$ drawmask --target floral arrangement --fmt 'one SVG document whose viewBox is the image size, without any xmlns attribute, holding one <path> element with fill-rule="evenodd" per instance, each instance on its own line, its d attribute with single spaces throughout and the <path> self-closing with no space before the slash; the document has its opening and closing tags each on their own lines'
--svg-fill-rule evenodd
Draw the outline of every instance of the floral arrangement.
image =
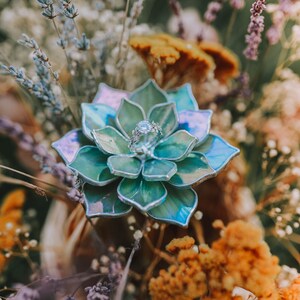
<svg viewBox="0 0 300 300">
<path fill-rule="evenodd" d="M 300 147 L 299 114 L 300 6 L 298 0 L 236 0 L 198 1 L 94 0 L 0 0 L 0 299 L 22 300 L 57 299 L 69 300 L 144 299 L 210 300 L 227 299 L 297 300 L 300 295 L 299 269 L 300 219 Z"/>
</svg>

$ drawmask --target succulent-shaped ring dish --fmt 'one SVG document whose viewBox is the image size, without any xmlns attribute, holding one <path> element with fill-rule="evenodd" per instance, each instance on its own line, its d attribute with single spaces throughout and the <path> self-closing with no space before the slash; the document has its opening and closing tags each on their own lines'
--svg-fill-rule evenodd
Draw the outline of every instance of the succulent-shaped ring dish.
<svg viewBox="0 0 300 300">
<path fill-rule="evenodd" d="M 158 87 L 154 81 L 150 80 L 132 93 L 111 88 L 102 83 L 93 103 L 82 103 L 82 129 L 76 129 L 69 132 L 59 140 L 52 144 L 71 169 L 77 172 L 85 183 L 83 189 L 87 217 L 106 216 L 112 217 L 126 215 L 134 207 L 154 219 L 164 222 L 186 226 L 197 205 L 198 199 L 192 186 L 216 175 L 233 157 L 239 153 L 238 149 L 230 145 L 219 136 L 209 133 L 212 112 L 208 110 L 200 110 L 188 84 L 177 89 L 165 92 Z"/>
</svg>

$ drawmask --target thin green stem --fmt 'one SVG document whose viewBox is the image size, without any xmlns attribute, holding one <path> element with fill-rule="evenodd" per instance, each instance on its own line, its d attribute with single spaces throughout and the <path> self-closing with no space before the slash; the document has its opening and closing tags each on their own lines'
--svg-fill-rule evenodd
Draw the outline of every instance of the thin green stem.
<svg viewBox="0 0 300 300">
<path fill-rule="evenodd" d="M 234 26 L 237 16 L 238 10 L 234 9 L 231 15 L 227 29 L 224 41 L 224 45 L 226 46 L 227 45 L 229 41 L 230 35 Z"/>
</svg>

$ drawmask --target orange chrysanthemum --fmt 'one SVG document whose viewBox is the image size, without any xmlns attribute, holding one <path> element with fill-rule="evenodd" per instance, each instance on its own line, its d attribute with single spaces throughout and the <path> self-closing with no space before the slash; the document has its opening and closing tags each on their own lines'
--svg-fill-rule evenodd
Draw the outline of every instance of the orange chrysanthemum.
<svg viewBox="0 0 300 300">
<path fill-rule="evenodd" d="M 6 251 L 10 250 L 15 244 L 15 232 L 17 228 L 21 225 L 22 213 L 22 209 L 25 199 L 25 190 L 18 189 L 8 194 L 4 199 L 3 203 L 0 209 L 0 251 Z M 6 260 L 4 254 L 0 252 L 0 272 L 4 268 Z"/>
<path fill-rule="evenodd" d="M 159 85 L 164 88 L 168 88 L 181 85 L 187 82 L 194 83 L 192 82 L 198 83 L 202 81 L 206 78 L 210 71 L 214 69 L 214 64 L 213 59 L 198 47 L 193 44 L 166 34 L 157 34 L 159 35 L 145 36 L 140 36 L 132 37 L 129 42 L 132 48 L 143 58 L 147 65 L 152 77 L 156 80 Z"/>
<path fill-rule="evenodd" d="M 197 45 L 200 49 L 213 58 L 216 67 L 214 71 L 215 77 L 217 80 L 224 84 L 229 80 L 235 77 L 239 74 L 239 62 L 237 56 L 227 48 L 223 47 L 221 44 L 203 41 Z"/>
</svg>

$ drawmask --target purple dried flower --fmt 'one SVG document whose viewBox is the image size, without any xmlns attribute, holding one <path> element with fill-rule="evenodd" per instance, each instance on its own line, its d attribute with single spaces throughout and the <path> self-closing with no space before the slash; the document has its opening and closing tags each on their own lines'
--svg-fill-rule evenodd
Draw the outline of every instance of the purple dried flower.
<svg viewBox="0 0 300 300">
<path fill-rule="evenodd" d="M 181 38 L 184 38 L 185 36 L 185 30 L 183 22 L 182 13 L 182 8 L 179 2 L 180 1 L 174 0 L 169 0 L 169 4 L 174 14 L 177 18 L 178 26 L 178 33 Z"/>
<path fill-rule="evenodd" d="M 287 20 L 289 16 L 293 11 L 293 5 L 294 1 L 292 0 L 279 0 L 279 3 L 276 10 L 273 12 L 272 19 L 273 24 L 272 25 L 268 30 L 266 34 L 268 40 L 271 45 L 273 45 L 279 42 L 282 32 L 284 28 L 284 25 Z"/>
<path fill-rule="evenodd" d="M 244 54 L 247 59 L 252 60 L 257 60 L 258 54 L 258 48 L 262 40 L 261 35 L 264 29 L 264 17 L 262 16 L 261 15 L 263 11 L 266 7 L 265 2 L 265 0 L 255 0 L 250 10 L 251 14 L 250 21 L 247 31 L 248 33 L 245 38 L 247 45 L 246 49 L 244 50 Z"/>
<path fill-rule="evenodd" d="M 87 295 L 87 300 L 109 300 L 110 298 L 111 289 L 110 288 L 109 283 L 104 282 L 100 282 L 95 285 L 91 287 L 86 287 L 85 290 L 88 294 Z"/>
<path fill-rule="evenodd" d="M 209 24 L 213 22 L 216 18 L 219 11 L 222 9 L 223 5 L 222 1 L 213 1 L 208 4 L 208 7 L 204 15 L 204 20 Z"/>
<path fill-rule="evenodd" d="M 244 8 L 245 4 L 245 0 L 230 0 L 230 4 L 234 9 L 239 10 L 243 8 Z"/>
<path fill-rule="evenodd" d="M 71 170 L 66 167 L 63 163 L 57 163 L 55 157 L 49 153 L 46 147 L 41 144 L 36 142 L 30 135 L 24 132 L 20 124 L 15 123 L 8 119 L 0 117 L 0 132 L 4 134 L 18 142 L 18 146 L 24 150 L 32 153 L 34 159 L 40 163 L 41 168 L 45 173 L 49 173 L 60 180 L 63 184 L 67 186 L 73 188 L 68 192 L 68 196 L 73 200 L 78 202 L 82 202 L 82 196 L 80 192 L 76 189 L 77 182 L 77 178 Z"/>
<path fill-rule="evenodd" d="M 14 287 L 19 290 L 18 291 L 13 297 L 9 297 L 10 300 L 38 300 L 40 299 L 40 295 L 38 291 L 30 288 L 21 284 L 18 284 Z"/>
</svg>

